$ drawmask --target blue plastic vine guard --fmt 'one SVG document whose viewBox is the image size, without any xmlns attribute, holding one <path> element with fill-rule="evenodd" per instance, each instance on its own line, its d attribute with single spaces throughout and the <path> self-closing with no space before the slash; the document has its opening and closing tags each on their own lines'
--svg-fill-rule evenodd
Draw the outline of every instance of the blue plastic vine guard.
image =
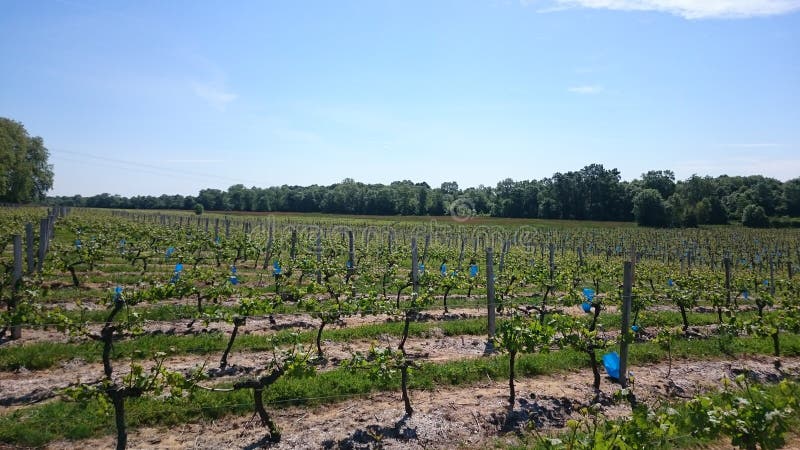
<svg viewBox="0 0 800 450">
<path fill-rule="evenodd" d="M 587 301 L 590 302 L 592 301 L 595 295 L 595 291 L 593 289 L 589 288 L 584 288 L 583 290 L 583 294 Z"/>
<path fill-rule="evenodd" d="M 590 302 L 583 302 L 582 305 L 581 305 L 584 312 L 589 313 L 591 312 L 591 308 L 592 306 Z"/>
<path fill-rule="evenodd" d="M 470 277 L 474 278 L 475 277 L 477 276 L 478 272 L 478 266 L 476 265 L 471 265 L 470 268 Z"/>
<path fill-rule="evenodd" d="M 602 358 L 603 363 L 606 371 L 609 376 L 617 381 L 619 378 L 620 372 L 620 360 L 619 356 L 617 352 L 606 353 Z"/>
</svg>

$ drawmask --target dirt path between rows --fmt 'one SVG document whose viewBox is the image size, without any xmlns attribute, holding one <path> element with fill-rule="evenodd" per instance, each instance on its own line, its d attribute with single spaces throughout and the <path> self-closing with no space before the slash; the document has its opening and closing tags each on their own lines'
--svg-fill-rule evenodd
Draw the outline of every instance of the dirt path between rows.
<svg viewBox="0 0 800 450">
<path fill-rule="evenodd" d="M 240 328 L 240 333 L 247 334 L 255 333 L 266 334 L 285 329 L 312 330 L 319 326 L 320 321 L 307 313 L 299 312 L 295 313 L 273 315 L 274 323 L 266 317 L 256 317 L 248 319 L 246 326 Z M 193 327 L 187 327 L 192 319 L 181 319 L 172 321 L 146 321 L 143 327 L 145 333 L 161 333 L 173 335 L 184 335 L 216 331 L 229 334 L 233 328 L 232 324 L 225 322 L 211 322 L 207 326 L 199 320 L 195 321 Z M 0 342 L 0 350 L 5 347 L 40 342 L 74 342 L 79 341 L 52 327 L 24 327 L 21 339 L 11 341 L 7 340 Z M 436 308 L 422 311 L 416 321 L 425 323 L 468 319 L 484 318 L 488 315 L 485 307 L 458 307 L 449 309 L 448 313 Z M 337 327 L 354 327 L 402 320 L 399 316 L 392 316 L 384 314 L 346 316 L 338 325 L 326 327 L 327 330 Z M 554 306 L 548 311 L 584 317 L 586 313 L 578 306 Z M 618 314 L 616 305 L 604 306 L 602 314 L 605 316 Z M 648 310 L 657 311 L 669 310 L 663 305 L 657 305 Z M 102 324 L 93 324 L 89 328 L 98 334 Z M 697 307 L 697 312 L 715 312 L 703 307 Z M 532 310 L 533 315 L 539 314 Z M 504 317 L 504 313 L 497 317 Z"/>
<path fill-rule="evenodd" d="M 266 334 L 286 329 L 311 330 L 319 326 L 320 320 L 307 313 L 277 314 L 273 315 L 274 323 L 266 316 L 249 318 L 245 326 L 241 327 L 239 332 L 243 334 L 259 333 Z M 191 328 L 187 327 L 192 319 L 181 319 L 173 321 L 146 321 L 143 327 L 145 333 L 160 333 L 172 335 L 189 335 L 204 332 L 221 332 L 227 335 L 232 331 L 233 325 L 224 321 L 211 322 L 207 325 L 200 320 L 196 320 Z M 77 342 L 81 340 L 70 336 L 51 327 L 37 327 L 23 328 L 22 338 L 14 341 L 3 341 L 0 350 L 7 347 L 38 342 Z M 450 308 L 446 315 L 443 310 L 434 309 L 422 311 L 414 322 L 426 323 L 486 317 L 486 308 Z M 401 321 L 402 317 L 383 314 L 345 316 L 338 324 L 326 326 L 326 330 L 341 328 Z M 102 324 L 91 324 L 89 330 L 99 334 Z"/>
<path fill-rule="evenodd" d="M 33 371 L 22 368 L 12 372 L 0 372 L 0 414 L 19 407 L 49 399 L 57 395 L 58 390 L 83 383 L 92 383 L 100 380 L 103 372 L 101 363 L 88 363 L 80 358 L 63 362 L 54 368 Z M 422 337 L 410 337 L 406 343 L 406 351 L 418 361 L 437 363 L 484 356 L 486 349 L 486 337 L 469 335 L 446 336 L 435 326 Z M 205 354 L 187 354 L 171 356 L 166 359 L 164 366 L 170 370 L 188 372 L 200 366 L 212 371 L 214 382 L 253 374 L 269 364 L 270 354 L 265 351 L 255 352 L 233 348 L 228 358 L 228 368 L 223 372 L 218 371 L 222 351 Z M 399 337 L 391 335 L 382 335 L 374 339 L 365 339 L 342 342 L 322 339 L 322 347 L 327 361 L 317 366 L 317 370 L 329 370 L 336 367 L 355 352 L 366 352 L 372 346 L 397 348 Z M 129 372 L 130 359 L 114 360 L 115 376 L 120 378 Z M 701 336 L 713 331 L 713 326 L 692 328 L 695 335 Z M 601 333 L 605 338 L 612 341 L 618 337 L 620 331 L 614 330 Z M 250 322 L 242 333 L 267 334 L 264 329 L 249 330 Z M 152 359 L 135 361 L 148 369 L 153 365 Z M 304 344 L 315 355 L 315 344 Z M 229 334 L 225 333 L 220 339 L 227 340 Z M 642 335 L 645 340 L 650 335 Z"/>
<path fill-rule="evenodd" d="M 63 363 L 55 368 L 37 371 L 19 370 L 15 372 L 0 372 L 0 414 L 9 407 L 20 406 L 37 402 L 54 397 L 59 389 L 74 385 L 99 381 L 103 373 L 102 363 L 86 363 L 81 360 L 72 360 Z M 485 337 L 472 336 L 447 337 L 433 331 L 431 337 L 423 338 L 409 338 L 406 343 L 406 348 L 410 355 L 421 361 L 432 362 L 441 362 L 480 357 L 485 352 Z M 346 342 L 323 341 L 323 348 L 327 362 L 319 366 L 317 370 L 329 370 L 336 367 L 356 351 L 367 352 L 371 345 L 397 347 L 400 338 L 386 335 L 374 340 L 361 340 Z M 234 349 L 228 359 L 229 369 L 223 373 L 217 373 L 207 384 L 255 373 L 268 365 L 271 356 L 269 352 L 258 352 L 238 351 Z M 184 355 L 169 357 L 164 364 L 167 369 L 187 372 L 196 367 L 204 366 L 208 369 L 213 369 L 219 366 L 221 351 L 204 355 Z M 129 372 L 128 360 L 118 360 L 114 362 L 116 376 L 121 377 Z M 137 361 L 147 369 L 153 365 L 152 360 Z"/>
<path fill-rule="evenodd" d="M 270 409 L 283 434 L 281 442 L 273 445 L 265 440 L 266 432 L 252 417 L 226 417 L 215 421 L 186 424 L 170 428 L 144 428 L 130 431 L 129 448 L 184 448 L 188 449 L 257 448 L 292 449 L 347 448 L 423 449 L 436 448 L 487 448 L 498 440 L 514 442 L 516 431 L 530 424 L 542 430 L 557 430 L 564 427 L 567 418 L 577 418 L 580 408 L 587 405 L 593 394 L 590 385 L 591 371 L 583 370 L 517 380 L 518 398 L 513 414 L 508 415 L 506 380 L 490 380 L 471 386 L 411 392 L 415 412 L 411 418 L 404 418 L 399 392 L 380 393 L 349 399 L 332 405 Z M 652 404 L 662 400 L 689 397 L 701 392 L 719 389 L 721 379 L 744 373 L 761 382 L 776 381 L 787 374 L 796 376 L 800 371 L 800 358 L 784 358 L 784 374 L 773 368 L 773 358 L 754 356 L 704 361 L 677 361 L 672 370 L 671 382 L 666 379 L 667 365 L 663 363 L 632 368 L 636 378 L 635 392 L 640 400 Z M 629 411 L 628 405 L 603 402 L 603 413 L 609 417 L 626 416 Z M 84 448 L 109 448 L 113 446 L 113 436 L 77 442 Z M 610 397 L 619 387 L 605 378 L 601 386 L 605 397 Z M 53 442 L 48 448 L 55 449 L 75 448 L 76 442 Z"/>
</svg>

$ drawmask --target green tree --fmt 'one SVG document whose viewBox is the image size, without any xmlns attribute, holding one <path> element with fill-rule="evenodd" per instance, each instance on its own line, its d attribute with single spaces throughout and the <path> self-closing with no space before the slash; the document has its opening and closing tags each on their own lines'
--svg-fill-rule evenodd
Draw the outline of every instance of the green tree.
<svg viewBox="0 0 800 450">
<path fill-rule="evenodd" d="M 783 188 L 783 199 L 785 211 L 789 216 L 795 217 L 800 216 L 800 178 L 795 178 L 784 183 Z"/>
<path fill-rule="evenodd" d="M 46 192 L 52 188 L 53 182 L 53 176 L 52 165 L 48 164 L 49 151 L 45 148 L 42 137 L 33 137 L 29 135 L 22 124 L 13 120 L 0 117 L 0 201 L 16 203 L 28 203 L 43 200 Z"/>
<path fill-rule="evenodd" d="M 751 204 L 744 208 L 742 219 L 742 224 L 747 227 L 760 228 L 765 228 L 769 226 L 769 221 L 763 207 Z"/>
<path fill-rule="evenodd" d="M 661 194 L 662 198 L 666 200 L 674 193 L 676 188 L 674 171 L 669 170 L 652 170 L 642 174 L 642 182 L 644 187 L 657 190 Z"/>
<path fill-rule="evenodd" d="M 637 224 L 644 226 L 666 226 L 669 222 L 666 205 L 662 199 L 661 194 L 656 189 L 644 189 L 635 196 L 633 202 L 633 211 Z"/>
</svg>

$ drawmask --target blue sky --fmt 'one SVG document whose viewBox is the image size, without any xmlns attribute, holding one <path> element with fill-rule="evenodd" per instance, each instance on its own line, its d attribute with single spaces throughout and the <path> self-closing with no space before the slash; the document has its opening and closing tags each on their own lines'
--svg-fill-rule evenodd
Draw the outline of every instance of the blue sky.
<svg viewBox="0 0 800 450">
<path fill-rule="evenodd" d="M 55 168 L 55 195 L 196 193 L 206 187 L 330 184 L 348 177 L 369 183 L 408 179 L 436 185 L 454 179 L 460 186 L 493 185 L 502 178 L 538 179 L 593 163 L 618 168 L 626 180 L 652 169 L 672 169 L 681 180 L 693 174 L 762 174 L 784 180 L 800 176 L 800 0 L 587 0 L 261 1 L 224 3 L 199 1 L 10 1 L 0 4 L 0 115 L 21 121 L 32 135 L 43 136 Z"/>
</svg>

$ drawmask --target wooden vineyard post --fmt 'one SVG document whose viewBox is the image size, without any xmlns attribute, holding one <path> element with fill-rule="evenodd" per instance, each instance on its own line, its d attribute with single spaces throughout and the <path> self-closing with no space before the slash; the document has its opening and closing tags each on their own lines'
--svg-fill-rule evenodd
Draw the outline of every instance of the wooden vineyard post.
<svg viewBox="0 0 800 450">
<path fill-rule="evenodd" d="M 43 269 L 47 248 L 48 219 L 44 218 L 40 220 L 40 227 L 38 257 L 38 272 L 41 273 Z"/>
<path fill-rule="evenodd" d="M 635 268 L 637 261 L 638 257 L 635 244 L 631 244 L 630 253 L 630 261 L 632 265 L 631 274 L 631 283 L 632 285 L 635 281 Z"/>
<path fill-rule="evenodd" d="M 487 290 L 488 334 L 488 338 L 486 352 L 489 353 L 493 352 L 493 339 L 495 335 L 495 288 L 494 283 L 493 250 L 490 246 L 486 250 L 486 268 Z"/>
<path fill-rule="evenodd" d="M 317 264 L 316 279 L 318 284 L 322 282 L 321 271 L 322 252 L 321 241 L 321 234 L 318 229 L 316 239 L 316 249 L 315 247 Z"/>
<path fill-rule="evenodd" d="M 291 232 L 290 249 L 290 258 L 291 260 L 295 260 L 296 256 L 297 234 L 297 230 L 296 228 L 292 228 Z"/>
<path fill-rule="evenodd" d="M 461 237 L 460 250 L 458 260 L 457 270 L 460 273 L 462 269 L 462 265 L 464 253 L 464 249 L 466 241 L 466 237 Z"/>
<path fill-rule="evenodd" d="M 687 253 L 687 272 L 690 276 L 691 275 L 692 263 L 693 257 L 693 253 L 690 249 Z"/>
<path fill-rule="evenodd" d="M 272 254 L 273 232 L 273 224 L 274 223 L 270 222 L 268 230 L 268 238 L 267 243 L 265 249 L 265 257 L 263 267 L 266 270 L 271 262 Z"/>
<path fill-rule="evenodd" d="M 348 261 L 347 268 L 348 280 L 355 272 L 355 259 L 354 238 L 353 231 L 348 229 Z"/>
<path fill-rule="evenodd" d="M 731 301 L 731 288 L 730 284 L 731 276 L 731 262 L 730 257 L 726 256 L 723 258 L 723 262 L 725 274 L 726 303 L 727 306 L 730 307 Z"/>
<path fill-rule="evenodd" d="M 769 285 L 770 295 L 774 296 L 775 295 L 774 272 L 774 263 L 772 254 L 770 254 L 769 259 Z"/>
<path fill-rule="evenodd" d="M 34 238 L 33 227 L 31 223 L 26 223 L 25 228 L 26 237 L 25 242 L 26 246 L 26 250 L 27 274 L 32 274 L 34 270 L 35 265 L 34 256 Z"/>
<path fill-rule="evenodd" d="M 631 335 L 630 324 L 631 302 L 633 279 L 633 263 L 627 260 L 624 265 L 623 295 L 622 314 L 620 354 L 620 366 L 619 381 L 623 389 L 627 387 L 628 370 L 627 370 L 629 338 Z"/>
<path fill-rule="evenodd" d="M 12 291 L 12 299 L 9 305 L 9 310 L 13 310 L 16 306 L 18 300 L 19 286 L 22 276 L 22 240 L 20 235 L 13 235 L 13 256 Z M 21 339 L 21 325 L 11 325 L 11 339 Z"/>
<path fill-rule="evenodd" d="M 412 235 L 411 242 L 411 258 L 412 290 L 415 296 L 418 292 L 419 286 L 419 274 L 418 269 L 419 265 L 417 244 L 416 237 Z"/>
<path fill-rule="evenodd" d="M 502 273 L 504 268 L 504 262 L 505 256 L 507 251 L 508 243 L 509 242 L 505 241 L 502 248 L 500 258 L 498 269 L 498 273 Z"/>
<path fill-rule="evenodd" d="M 550 279 L 551 281 L 554 277 L 555 265 L 554 260 L 555 248 L 554 243 L 551 242 L 549 245 L 549 270 Z"/>
</svg>

